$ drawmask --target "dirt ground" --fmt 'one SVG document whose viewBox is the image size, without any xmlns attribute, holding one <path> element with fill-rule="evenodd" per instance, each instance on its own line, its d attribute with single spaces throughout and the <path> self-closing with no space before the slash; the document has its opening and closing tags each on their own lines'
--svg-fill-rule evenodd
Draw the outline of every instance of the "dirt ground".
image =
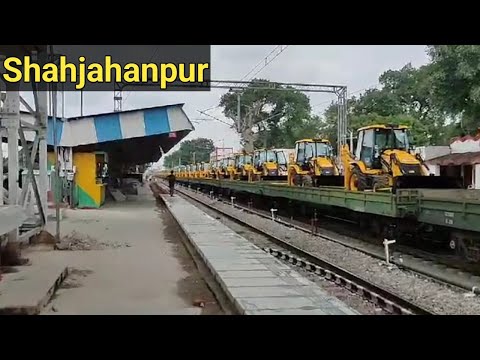
<svg viewBox="0 0 480 360">
<path fill-rule="evenodd" d="M 74 246 L 63 246 L 61 251 L 45 250 L 44 246 L 29 252 L 28 257 L 37 264 L 47 264 L 53 262 L 63 262 L 70 268 L 70 273 L 43 313 L 48 315 L 65 314 L 160 314 L 220 315 L 224 313 L 192 259 L 182 240 L 176 223 L 159 202 L 155 200 L 148 188 L 136 196 L 129 196 L 126 202 L 106 204 L 104 208 L 97 210 L 69 210 L 61 224 L 61 234 L 66 240 L 63 244 L 74 244 Z"/>
<path fill-rule="evenodd" d="M 224 313 L 208 286 L 193 260 L 191 255 L 187 249 L 180 233 L 180 229 L 161 201 L 157 201 L 157 210 L 164 221 L 165 226 L 164 231 L 164 237 L 169 244 L 171 244 L 174 255 L 179 261 L 184 271 L 190 275 L 178 281 L 178 292 L 180 296 L 192 300 L 196 306 L 202 306 L 202 315 L 220 315 Z"/>
</svg>

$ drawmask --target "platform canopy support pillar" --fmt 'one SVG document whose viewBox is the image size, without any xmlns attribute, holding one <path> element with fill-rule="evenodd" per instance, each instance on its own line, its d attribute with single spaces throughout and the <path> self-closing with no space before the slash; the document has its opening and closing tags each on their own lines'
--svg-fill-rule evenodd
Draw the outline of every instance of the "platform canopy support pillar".
<svg viewBox="0 0 480 360">
<path fill-rule="evenodd" d="M 18 151 L 20 120 L 20 101 L 19 86 L 8 84 L 2 109 L 2 125 L 6 130 L 7 134 L 8 154 L 8 158 L 7 162 L 8 166 L 8 199 L 9 205 L 18 205 L 19 183 L 19 160 Z M 8 241 L 15 242 L 18 240 L 18 229 L 15 229 L 8 234 Z"/>
<path fill-rule="evenodd" d="M 21 227 L 9 233 L 6 240 L 13 243 L 27 242 L 29 238 L 45 228 L 47 217 L 47 195 L 48 183 L 47 160 L 48 89 L 46 84 L 32 84 L 32 91 L 29 95 L 29 89 L 21 88 L 19 84 L 13 84 L 2 82 L 0 88 L 5 91 L 0 92 L 0 134 L 6 136 L 8 149 L 6 165 L 3 161 L 1 176 L 7 175 L 8 191 L 4 191 L 2 185 L 2 196 L 0 200 L 4 205 L 21 207 L 28 218 Z M 31 56 L 32 60 L 41 64 L 48 61 L 48 54 L 44 45 L 0 45 L 0 56 Z M 30 103 L 24 98 L 28 97 L 33 98 L 34 105 Z"/>
</svg>

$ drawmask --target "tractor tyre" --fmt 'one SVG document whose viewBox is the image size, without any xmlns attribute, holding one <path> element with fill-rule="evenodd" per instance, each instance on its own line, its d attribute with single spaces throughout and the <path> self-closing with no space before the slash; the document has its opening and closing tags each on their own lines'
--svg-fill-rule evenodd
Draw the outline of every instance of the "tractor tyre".
<svg viewBox="0 0 480 360">
<path fill-rule="evenodd" d="M 304 175 L 302 181 L 302 186 L 307 187 L 312 187 L 313 185 L 313 180 L 311 176 L 309 175 Z"/>
<path fill-rule="evenodd" d="M 389 181 L 388 177 L 384 176 L 375 176 L 373 180 L 373 191 L 376 192 L 380 189 L 384 189 L 389 187 Z"/>
<path fill-rule="evenodd" d="M 296 187 L 302 186 L 302 176 L 297 174 L 295 174 L 293 178 L 293 179 L 294 186 L 298 186 Z"/>
<path fill-rule="evenodd" d="M 349 182 L 350 186 L 349 187 L 351 191 L 363 191 L 367 188 L 367 184 L 365 175 L 362 173 L 358 167 L 353 167 Z"/>
</svg>

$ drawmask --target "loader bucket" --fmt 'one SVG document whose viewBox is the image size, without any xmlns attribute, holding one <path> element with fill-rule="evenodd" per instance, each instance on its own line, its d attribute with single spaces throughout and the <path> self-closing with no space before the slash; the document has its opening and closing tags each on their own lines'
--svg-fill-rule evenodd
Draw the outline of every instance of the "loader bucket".
<svg viewBox="0 0 480 360">
<path fill-rule="evenodd" d="M 463 187 L 462 184 L 463 183 L 462 178 L 455 177 L 441 176 L 402 176 L 394 178 L 392 192 L 395 193 L 397 189 L 458 189 Z"/>
<path fill-rule="evenodd" d="M 344 187 L 344 176 L 317 176 L 316 179 L 316 186 L 327 186 L 340 187 Z"/>
<path fill-rule="evenodd" d="M 275 181 L 273 180 L 280 181 L 287 181 L 287 177 L 288 178 L 285 174 L 285 176 L 281 175 L 271 175 L 269 176 L 262 176 L 262 180 L 269 181 Z"/>
</svg>

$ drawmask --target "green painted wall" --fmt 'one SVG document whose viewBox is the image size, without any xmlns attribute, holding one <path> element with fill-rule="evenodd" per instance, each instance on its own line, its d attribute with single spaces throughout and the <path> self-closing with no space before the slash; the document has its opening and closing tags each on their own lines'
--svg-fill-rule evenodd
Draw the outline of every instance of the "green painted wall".
<svg viewBox="0 0 480 360">
<path fill-rule="evenodd" d="M 76 187 L 77 203 L 78 208 L 100 208 L 101 204 L 95 202 L 93 198 L 85 191 L 79 186 L 78 185 Z"/>
</svg>

